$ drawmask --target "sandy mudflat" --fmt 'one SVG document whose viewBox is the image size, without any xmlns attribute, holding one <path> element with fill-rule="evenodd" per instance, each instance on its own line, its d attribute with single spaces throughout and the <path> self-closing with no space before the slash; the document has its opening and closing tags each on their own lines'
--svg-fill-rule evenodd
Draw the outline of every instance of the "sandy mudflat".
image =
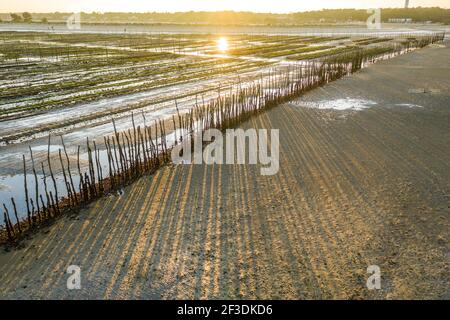
<svg viewBox="0 0 450 320">
<path fill-rule="evenodd" d="M 0 298 L 105 298 L 112 299 L 135 298 L 284 298 L 288 299 L 335 298 L 353 299 L 366 298 L 450 298 L 449 265 L 450 193 L 450 49 L 434 46 L 374 65 L 352 76 L 318 89 L 291 103 L 275 108 L 243 124 L 243 128 L 280 128 L 280 172 L 272 177 L 262 177 L 258 166 L 243 165 L 227 166 L 173 166 L 162 169 L 153 176 L 144 177 L 126 189 L 124 195 L 105 197 L 74 217 L 64 217 L 26 241 L 22 249 L 0 254 Z M 66 290 L 67 267 L 72 264 L 81 266 L 82 290 Z M 381 291 L 369 291 L 366 287 L 368 265 L 379 265 L 382 275 Z M 351 107 L 369 101 L 369 106 L 338 111 L 325 108 L 335 107 L 343 109 L 342 98 L 352 101 Z"/>
</svg>

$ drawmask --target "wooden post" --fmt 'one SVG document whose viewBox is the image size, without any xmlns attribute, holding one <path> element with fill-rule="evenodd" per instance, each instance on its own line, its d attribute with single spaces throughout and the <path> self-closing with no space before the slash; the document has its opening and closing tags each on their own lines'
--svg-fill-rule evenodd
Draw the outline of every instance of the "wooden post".
<svg viewBox="0 0 450 320">
<path fill-rule="evenodd" d="M 46 194 L 47 206 L 48 208 L 50 201 L 48 191 L 46 180 L 46 174 L 45 172 L 43 163 L 41 163 L 41 167 L 43 175 L 44 186 L 45 194 Z M 48 212 L 49 214 L 49 211 Z"/>
<path fill-rule="evenodd" d="M 51 137 L 49 133 L 48 142 L 47 160 L 48 162 L 50 175 L 52 179 L 55 193 L 55 204 L 58 208 L 59 206 L 59 200 L 57 186 L 56 180 L 53 173 L 52 168 L 50 157 L 50 137 Z M 59 211 L 59 208 L 58 209 Z"/>
<path fill-rule="evenodd" d="M 31 227 L 32 223 L 31 219 L 31 215 L 29 203 L 28 197 L 27 178 L 26 168 L 25 155 L 23 155 L 23 159 L 24 177 L 24 183 L 25 195 L 27 210 L 27 216 L 29 227 Z"/>
<path fill-rule="evenodd" d="M 11 201 L 13 206 L 14 214 L 16 219 L 16 223 L 18 228 L 19 233 L 22 233 L 22 230 L 20 224 L 20 219 L 19 221 L 16 205 L 13 197 L 11 197 Z"/>
<path fill-rule="evenodd" d="M 84 194 L 85 190 L 84 180 L 83 176 L 81 172 L 80 159 L 80 146 L 78 146 L 77 149 L 77 165 L 78 173 L 80 181 L 80 200 L 84 198 L 86 201 L 85 192 Z"/>
<path fill-rule="evenodd" d="M 6 227 L 8 238 L 11 241 L 13 238 L 12 232 L 10 226 L 8 219 L 7 212 L 8 211 L 4 210 L 4 222 Z M 4 207 L 6 206 L 4 205 L 3 205 Z"/>
<path fill-rule="evenodd" d="M 78 204 L 77 194 L 73 181 L 70 166 L 70 161 L 62 135 L 59 137 L 61 138 L 61 142 L 63 147 L 67 163 L 67 168 L 69 177 L 70 185 L 72 189 L 72 192 L 75 204 Z"/>
<path fill-rule="evenodd" d="M 125 167 L 123 163 L 123 154 L 119 139 L 119 134 L 118 134 L 114 119 L 112 119 L 112 121 L 116 138 L 116 140 L 118 144 L 119 154 L 121 166 L 121 171 Z"/>
<path fill-rule="evenodd" d="M 31 153 L 32 166 L 32 170 L 34 175 L 35 181 L 35 195 L 37 211 L 37 214 L 40 218 L 40 209 L 38 201 L 39 201 L 39 195 L 38 184 L 38 180 L 35 168 L 34 158 L 33 157 L 33 153 L 31 148 L 29 145 L 30 155 Z"/>
<path fill-rule="evenodd" d="M 14 236 L 15 238 L 15 233 L 14 228 L 10 220 L 9 212 L 5 204 L 3 203 L 4 212 L 5 218 L 5 222 L 7 227 L 10 231 L 8 233 L 11 241 L 12 240 Z"/>
<path fill-rule="evenodd" d="M 63 162 L 62 157 L 61 149 L 59 149 L 59 157 L 62 170 L 64 180 L 66 187 L 68 197 L 69 201 L 69 207 L 71 204 L 74 205 L 74 202 L 72 197 L 70 185 L 69 185 L 66 174 Z"/>
</svg>

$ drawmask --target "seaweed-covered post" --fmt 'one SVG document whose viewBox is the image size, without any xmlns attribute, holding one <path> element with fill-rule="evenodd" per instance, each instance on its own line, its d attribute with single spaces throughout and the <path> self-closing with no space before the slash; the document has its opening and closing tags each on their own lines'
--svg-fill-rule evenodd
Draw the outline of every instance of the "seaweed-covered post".
<svg viewBox="0 0 450 320">
<path fill-rule="evenodd" d="M 148 143 L 147 128 L 144 124 L 142 137 L 145 161 L 145 170 L 148 170 L 149 168 L 149 164 L 151 160 L 149 144 Z"/>
<path fill-rule="evenodd" d="M 51 163 L 50 156 L 50 142 L 51 137 L 49 133 L 48 140 L 47 161 L 48 161 L 50 176 L 51 176 L 55 192 L 55 204 L 59 212 L 59 202 L 58 191 L 55 177 L 54 176 Z"/>
<path fill-rule="evenodd" d="M 47 202 L 47 207 L 50 202 L 50 198 L 49 197 L 47 184 L 46 179 L 47 178 L 46 175 L 44 168 L 43 162 L 42 164 L 41 162 L 41 167 L 43 176 L 44 188 L 45 193 Z M 49 210 L 48 213 L 50 213 Z"/>
<path fill-rule="evenodd" d="M 13 237 L 10 227 L 8 219 L 7 212 L 8 211 L 4 210 L 4 221 L 7 232 L 8 238 L 10 241 L 14 238 Z"/>
<path fill-rule="evenodd" d="M 180 113 L 178 107 L 177 100 L 175 100 L 175 104 L 177 113 L 178 121 L 178 126 L 180 130 L 180 143 L 182 143 L 183 139 L 183 135 L 182 120 L 182 116 L 181 118 Z"/>
<path fill-rule="evenodd" d="M 109 180 L 110 184 L 109 188 L 111 191 L 114 187 L 113 172 L 112 170 L 110 150 L 109 145 L 107 141 L 106 137 L 103 137 L 106 150 L 108 163 L 109 175 Z"/>
<path fill-rule="evenodd" d="M 150 165 L 152 170 L 156 167 L 157 159 L 155 148 L 155 145 L 154 145 L 150 126 L 149 126 L 147 127 L 146 127 L 148 138 L 148 139 L 150 143 L 151 161 L 151 163 Z"/>
<path fill-rule="evenodd" d="M 136 135 L 135 142 L 134 142 L 137 147 L 137 157 L 136 155 L 137 169 L 139 175 L 141 173 L 142 165 L 141 149 L 140 136 L 140 127 L 139 125 L 135 131 L 135 137 Z"/>
<path fill-rule="evenodd" d="M 32 198 L 28 199 L 30 200 L 31 210 L 33 213 L 35 210 L 34 202 Z M 32 216 L 32 219 L 34 223 L 36 221 L 36 217 Z"/>
<path fill-rule="evenodd" d="M 123 155 L 122 148 L 120 144 L 119 132 L 118 134 L 114 119 L 112 119 L 113 126 L 116 138 L 116 140 L 118 144 L 119 153 L 120 161 L 121 166 L 120 167 L 122 171 L 124 167 L 125 167 L 123 163 Z"/>
<path fill-rule="evenodd" d="M 75 189 L 72 177 L 70 165 L 70 161 L 65 144 L 63 138 L 62 134 L 61 136 L 61 141 L 65 155 L 67 163 L 67 167 L 70 184 L 71 188 L 72 188 L 72 192 L 75 203 L 76 205 L 78 202 L 78 201 L 76 193 L 76 189 Z"/>
<path fill-rule="evenodd" d="M 155 136 L 156 151 L 157 165 L 159 165 L 159 152 L 158 135 L 158 123 L 155 118 L 154 122 L 155 124 L 155 132 L 156 138 Z"/>
<path fill-rule="evenodd" d="M 34 158 L 33 157 L 33 153 L 31 147 L 29 146 L 30 153 L 32 162 L 32 170 L 34 175 L 35 181 L 35 197 L 36 201 L 37 215 L 40 217 L 39 197 L 38 180 L 35 168 Z"/>
<path fill-rule="evenodd" d="M 173 129 L 174 133 L 174 137 L 175 141 L 174 143 L 176 146 L 178 142 L 177 139 L 178 141 L 177 136 L 177 131 L 175 117 L 176 116 L 172 115 Z"/>
<path fill-rule="evenodd" d="M 143 151 L 144 165 L 144 170 L 147 170 L 148 168 L 148 163 L 149 159 L 148 154 L 148 148 L 147 143 L 145 125 L 144 128 L 139 133 L 141 141 L 141 146 Z"/>
<path fill-rule="evenodd" d="M 55 206 L 54 196 L 53 195 L 51 191 L 48 193 L 50 193 L 50 197 L 51 205 L 54 209 L 54 213 L 55 215 L 59 215 L 61 213 L 59 209 L 59 207 Z"/>
<path fill-rule="evenodd" d="M 18 228 L 19 233 L 22 233 L 22 230 L 20 224 L 20 219 L 19 221 L 16 205 L 13 197 L 11 197 L 11 201 L 13 206 L 14 214 L 16 219 L 16 223 Z"/>
<path fill-rule="evenodd" d="M 8 236 L 11 241 L 15 236 L 15 233 L 14 228 L 10 220 L 9 213 L 9 212 L 5 204 L 3 202 L 4 214 L 4 219 L 7 230 Z"/>
<path fill-rule="evenodd" d="M 84 179 L 81 173 L 80 158 L 80 146 L 78 146 L 77 149 L 77 165 L 78 173 L 80 181 L 79 183 L 80 195 L 80 200 L 84 198 L 85 201 L 87 201 L 86 195 L 85 192 L 85 188 Z"/>
<path fill-rule="evenodd" d="M 29 226 L 30 228 L 32 223 L 31 219 L 30 204 L 29 206 L 28 194 L 27 179 L 26 166 L 25 159 L 25 155 L 22 156 L 23 160 L 24 176 L 24 181 L 25 197 L 27 209 L 27 217 Z"/>
<path fill-rule="evenodd" d="M 99 190 L 100 193 L 103 193 L 104 189 L 103 182 L 103 174 L 101 165 L 100 160 L 100 152 L 97 148 L 97 146 L 95 140 L 93 142 L 94 148 L 94 152 L 96 164 L 97 174 L 98 178 Z"/>
<path fill-rule="evenodd" d="M 85 191 L 87 201 L 89 201 L 91 199 L 92 193 L 90 182 L 87 172 L 84 172 L 84 181 L 85 179 L 86 193 Z"/>
<path fill-rule="evenodd" d="M 110 139 L 108 136 L 107 139 L 106 138 L 109 154 L 109 158 L 112 168 L 112 177 L 111 175 L 112 183 L 112 187 L 114 187 L 115 181 L 117 174 L 116 168 L 114 160 L 113 150 L 111 146 Z M 113 141 L 113 138 L 112 139 Z"/>
<path fill-rule="evenodd" d="M 161 130 L 161 134 L 163 138 L 163 143 L 165 155 L 164 157 L 164 161 L 166 161 L 166 159 L 169 155 L 168 156 L 167 144 L 166 133 L 165 122 L 163 121 L 162 120 L 160 126 Z"/>
<path fill-rule="evenodd" d="M 113 149 L 114 153 L 113 152 L 115 163 L 113 160 L 113 165 L 115 173 L 119 181 L 120 175 L 120 167 L 118 158 L 117 153 L 115 141 L 115 138 L 113 137 L 111 137 L 111 140 L 113 145 Z"/>
<path fill-rule="evenodd" d="M 92 152 L 89 141 L 89 138 L 86 138 L 86 142 L 88 153 L 88 157 L 90 181 L 90 185 L 92 189 L 91 191 L 94 196 L 97 196 L 95 173 L 93 161 Z"/>
<path fill-rule="evenodd" d="M 48 203 L 48 206 L 46 207 L 46 206 L 43 199 L 42 195 L 40 195 L 41 204 L 42 208 L 42 213 L 43 217 L 45 217 L 45 213 L 47 213 L 47 217 L 49 217 L 50 213 L 48 208 L 47 207 L 49 207 L 50 207 L 50 203 Z"/>
<path fill-rule="evenodd" d="M 125 165 L 126 163 L 124 170 L 123 168 L 124 174 L 124 180 L 128 179 L 127 178 L 131 179 L 134 173 L 135 167 L 135 163 L 133 160 L 134 152 L 132 146 L 132 144 L 130 144 L 131 138 L 132 140 L 130 130 L 122 132 L 122 140 L 124 145 Z M 128 152 L 128 157 L 126 151 L 126 149 Z"/>
<path fill-rule="evenodd" d="M 139 164 L 139 145 L 137 141 L 137 134 L 136 127 L 134 119 L 134 115 L 132 112 L 131 116 L 132 120 L 133 133 L 132 142 L 135 153 L 133 158 L 132 161 L 134 161 L 136 165 L 136 169 L 139 170 L 138 168 Z"/>
<path fill-rule="evenodd" d="M 64 162 L 63 164 L 61 149 L 59 149 L 59 157 L 62 171 L 64 180 L 66 187 L 68 197 L 69 201 L 69 207 L 70 205 L 70 201 L 74 206 L 74 201 L 73 201 L 71 189 L 67 179 L 66 172 L 64 166 Z"/>
</svg>

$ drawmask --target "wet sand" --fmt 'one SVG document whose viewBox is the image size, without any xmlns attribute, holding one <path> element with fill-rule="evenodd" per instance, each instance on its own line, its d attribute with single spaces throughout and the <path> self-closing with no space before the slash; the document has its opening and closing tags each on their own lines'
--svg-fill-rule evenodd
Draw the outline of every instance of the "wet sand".
<svg viewBox="0 0 450 320">
<path fill-rule="evenodd" d="M 153 176 L 146 176 L 124 190 L 124 194 L 105 197 L 74 216 L 65 216 L 26 240 L 20 249 L 0 253 L 0 298 L 163 299 L 237 298 L 308 299 L 364 299 L 450 298 L 449 268 L 450 186 L 450 89 L 449 47 L 434 46 L 376 64 L 355 74 L 308 93 L 300 99 L 273 109 L 243 124 L 242 128 L 280 129 L 280 172 L 274 176 L 261 176 L 259 166 L 243 165 L 206 165 L 172 166 L 161 169 Z M 377 103 L 361 111 L 320 109 L 311 107 L 325 101 L 336 101 L 350 99 Z M 366 287 L 368 265 L 378 265 L 381 270 L 381 290 L 369 291 Z M 68 265 L 78 265 L 81 269 L 81 290 L 66 290 Z"/>
</svg>

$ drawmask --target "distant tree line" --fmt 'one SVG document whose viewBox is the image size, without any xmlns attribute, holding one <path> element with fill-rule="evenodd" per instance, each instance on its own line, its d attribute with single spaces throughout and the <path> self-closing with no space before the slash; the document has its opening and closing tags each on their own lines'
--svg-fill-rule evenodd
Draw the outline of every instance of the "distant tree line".
<svg viewBox="0 0 450 320">
<path fill-rule="evenodd" d="M 318 11 L 313 11 L 285 14 L 260 13 L 227 11 L 219 12 L 192 12 L 164 13 L 116 13 L 112 12 L 102 13 L 82 13 L 82 20 L 86 23 L 144 23 L 197 24 L 224 25 L 289 25 L 312 24 L 325 24 L 357 22 L 365 22 L 370 14 L 364 9 L 325 9 Z M 383 22 L 387 22 L 391 19 L 410 19 L 414 22 L 425 22 L 430 21 L 436 23 L 450 24 L 450 9 L 444 9 L 436 7 L 432 7 L 426 8 L 419 7 L 415 8 L 390 8 L 382 9 L 381 16 Z M 4 21 L 20 22 L 40 22 L 47 23 L 48 21 L 59 22 L 64 22 L 71 13 L 35 13 L 31 14 L 26 12 L 22 14 L 12 13 L 9 18 L 0 14 L 0 18 Z"/>
<path fill-rule="evenodd" d="M 11 22 L 16 23 L 29 23 L 33 22 L 33 16 L 29 12 L 25 12 L 20 15 L 15 13 L 11 13 L 10 16 Z M 45 17 L 44 17 L 39 20 L 39 21 L 43 23 L 48 23 L 48 19 Z M 2 20 L 3 19 L 0 19 L 0 23 Z"/>
<path fill-rule="evenodd" d="M 30 13 L 26 12 L 25 12 L 21 15 L 13 13 L 11 15 L 11 21 L 15 23 L 22 22 L 28 23 L 32 21 L 32 17 Z"/>
</svg>

